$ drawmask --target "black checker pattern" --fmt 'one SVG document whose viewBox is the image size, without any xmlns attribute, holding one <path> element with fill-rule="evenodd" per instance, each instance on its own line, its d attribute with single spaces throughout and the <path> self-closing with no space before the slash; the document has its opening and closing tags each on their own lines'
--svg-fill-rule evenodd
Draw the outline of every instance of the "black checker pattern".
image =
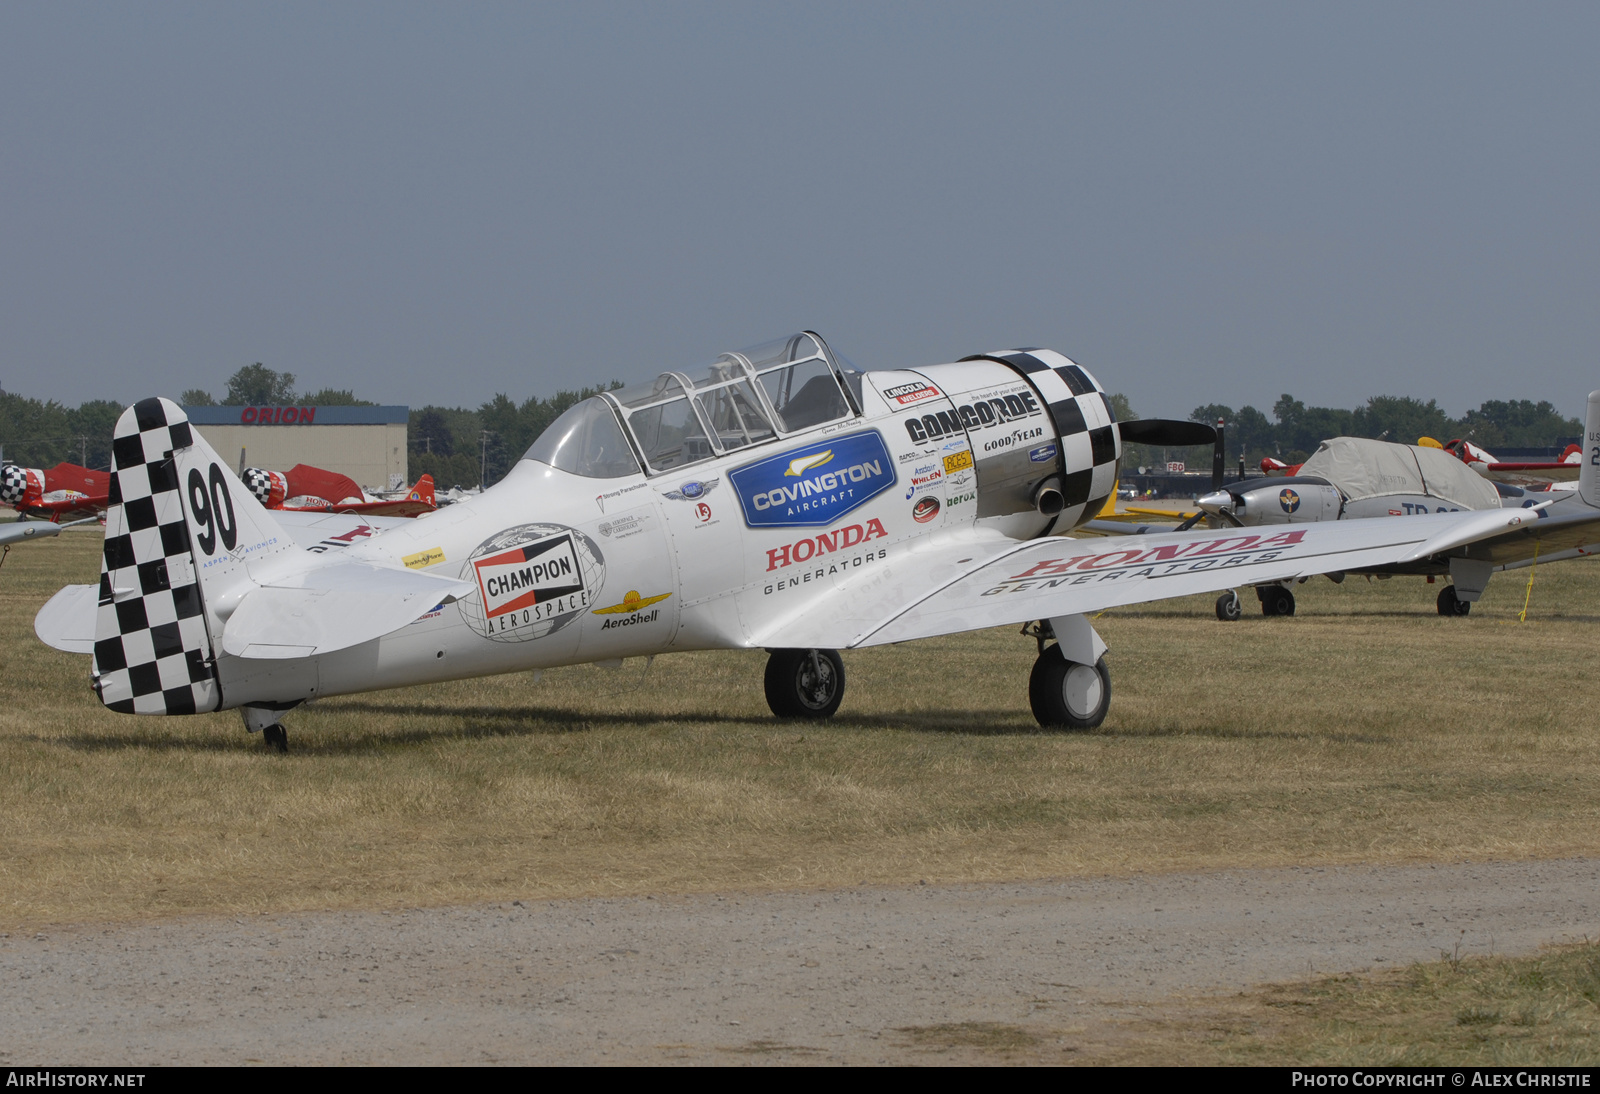
<svg viewBox="0 0 1600 1094">
<path fill-rule="evenodd" d="M 270 474 L 266 471 L 259 468 L 249 467 L 244 469 L 242 477 L 243 484 L 256 498 L 263 506 L 270 505 L 272 483 Z"/>
<path fill-rule="evenodd" d="M 25 469 L 15 464 L 7 463 L 0 466 L 0 503 L 15 506 L 22 501 L 27 491 L 28 481 Z"/>
<path fill-rule="evenodd" d="M 217 709 L 221 701 L 173 454 L 193 444 L 191 429 L 181 409 L 165 399 L 146 399 L 123 413 L 114 432 L 112 471 L 94 649 L 94 686 L 103 703 L 115 711 L 143 714 L 189 714 Z"/>
<path fill-rule="evenodd" d="M 1055 527 L 1059 529 L 1070 529 L 1096 517 L 1115 488 L 1120 451 L 1120 438 L 1115 426 L 1115 416 L 1102 388 L 1087 371 L 1056 351 L 1034 348 L 978 355 L 965 360 L 991 360 L 1009 365 L 1024 376 L 1035 387 L 1049 411 L 1057 431 L 1064 494 L 1067 505 Z"/>
</svg>

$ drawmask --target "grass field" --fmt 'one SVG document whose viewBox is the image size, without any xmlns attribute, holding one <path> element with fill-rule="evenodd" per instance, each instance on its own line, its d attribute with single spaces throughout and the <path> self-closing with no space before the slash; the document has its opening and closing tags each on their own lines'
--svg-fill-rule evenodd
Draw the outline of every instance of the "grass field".
<svg viewBox="0 0 1600 1094">
<path fill-rule="evenodd" d="M 1600 945 L 1554 947 L 1530 958 L 1454 957 L 1374 974 L 1327 977 L 1222 996 L 1180 998 L 1123 1012 L 1109 1021 L 1052 1024 L 1050 1004 L 1036 1004 L 1037 1017 L 1032 1024 L 962 1023 L 896 1029 L 898 1043 L 943 1061 L 1115 1065 L 1231 1065 L 1380 1067 L 1393 1066 L 1593 1067 L 1600 1054 Z"/>
<path fill-rule="evenodd" d="M 1269 865 L 1591 855 L 1600 852 L 1600 729 L 1588 693 L 1600 610 L 1600 566 L 1572 561 L 1539 569 L 1526 624 L 1517 624 L 1527 576 L 1498 575 L 1470 619 L 1437 617 L 1431 587 L 1416 579 L 1302 585 L 1297 618 L 1218 623 L 1210 596 L 1112 612 L 1096 623 L 1109 644 L 1115 697 L 1106 725 L 1090 734 L 1038 733 L 1025 702 L 1033 643 L 1005 630 L 845 654 L 850 687 L 839 716 L 825 725 L 774 722 L 761 698 L 762 653 L 682 654 L 613 671 L 581 668 L 326 700 L 290 716 L 291 754 L 267 754 L 234 713 L 150 720 L 107 713 L 88 689 L 88 658 L 49 651 L 30 632 L 35 611 L 60 584 L 96 580 L 100 535 L 72 532 L 13 550 L 0 573 L 1 928 L 182 913 L 419 905 L 519 897 L 988 879 Z"/>
</svg>

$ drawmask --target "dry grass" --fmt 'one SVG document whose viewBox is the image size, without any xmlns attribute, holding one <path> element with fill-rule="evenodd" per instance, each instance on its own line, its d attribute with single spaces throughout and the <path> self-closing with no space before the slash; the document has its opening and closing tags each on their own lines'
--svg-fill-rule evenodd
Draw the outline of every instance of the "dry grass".
<svg viewBox="0 0 1600 1094">
<path fill-rule="evenodd" d="M 1447 959 L 1376 975 L 1342 976 L 1270 988 L 1225 999 L 1190 1000 L 1156 1009 L 1150 1016 L 1122 1021 L 1117 1030 L 1097 1029 L 1087 1037 L 1043 1029 L 1033 1030 L 1038 1045 L 1082 1047 L 1081 1063 L 1211 1065 L 1593 1067 L 1600 1058 L 1600 947 L 1590 944 L 1552 949 L 1536 957 Z"/>
<path fill-rule="evenodd" d="M 762 653 L 683 654 L 613 673 L 587 668 L 459 683 L 325 701 L 291 717 L 291 755 L 267 755 L 234 714 L 144 720 L 105 712 L 87 688 L 88 659 L 49 651 L 30 634 L 34 611 L 61 583 L 95 579 L 99 535 L 71 533 L 14 550 L 0 573 L 0 764 L 6 784 L 0 812 L 0 927 L 182 913 L 415 905 L 518 897 L 963 880 L 1264 865 L 1586 855 L 1600 853 L 1600 726 L 1585 699 L 1600 603 L 1600 568 L 1580 561 L 1541 568 L 1528 624 L 1514 625 L 1524 588 L 1501 574 L 1469 620 L 1439 618 L 1421 581 L 1304 585 L 1299 618 L 1217 623 L 1208 597 L 1110 613 L 1101 619 L 1117 693 L 1107 725 L 1089 735 L 1037 733 L 1024 697 L 1032 643 L 1004 630 L 845 655 L 851 688 L 840 716 L 826 726 L 773 722 L 761 696 Z"/>
</svg>

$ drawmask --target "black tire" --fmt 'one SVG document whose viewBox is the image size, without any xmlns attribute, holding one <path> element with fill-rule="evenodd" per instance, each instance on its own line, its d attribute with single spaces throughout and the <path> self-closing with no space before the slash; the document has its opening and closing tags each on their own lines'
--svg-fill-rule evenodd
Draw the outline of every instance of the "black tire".
<svg viewBox="0 0 1600 1094">
<path fill-rule="evenodd" d="M 266 747 L 279 753 L 287 753 L 288 749 L 287 742 L 287 735 L 285 727 L 279 724 L 266 727 L 263 731 L 263 742 Z"/>
<path fill-rule="evenodd" d="M 1242 617 L 1242 607 L 1236 593 L 1231 591 L 1220 596 L 1216 602 L 1216 617 L 1222 621 L 1236 621 Z"/>
<path fill-rule="evenodd" d="M 1437 599 L 1437 611 L 1442 616 L 1467 616 L 1471 608 L 1471 603 L 1459 598 L 1453 585 L 1446 585 L 1440 592 Z"/>
<path fill-rule="evenodd" d="M 1263 615 L 1268 617 L 1277 616 L 1293 616 L 1295 611 L 1295 599 L 1290 589 L 1277 585 L 1258 586 L 1257 592 L 1261 602 Z"/>
<path fill-rule="evenodd" d="M 1111 697 L 1111 679 L 1103 657 L 1092 667 L 1067 661 L 1057 645 L 1052 644 L 1040 654 L 1030 674 L 1029 687 L 1030 706 L 1039 724 L 1045 728 L 1094 729 L 1102 723 L 1109 708 Z"/>
<path fill-rule="evenodd" d="M 778 718 L 827 719 L 836 712 L 842 700 L 845 686 L 844 666 L 837 652 L 832 650 L 781 649 L 771 651 L 764 678 L 765 695 L 771 709 Z"/>
</svg>

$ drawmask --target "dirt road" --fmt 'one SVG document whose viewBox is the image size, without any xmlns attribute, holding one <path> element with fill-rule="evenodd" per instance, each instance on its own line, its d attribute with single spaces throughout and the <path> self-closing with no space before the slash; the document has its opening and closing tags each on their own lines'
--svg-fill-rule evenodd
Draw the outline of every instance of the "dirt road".
<svg viewBox="0 0 1600 1094">
<path fill-rule="evenodd" d="M 0 1064 L 324 1063 L 757 1062 L 915 1060 L 940 1038 L 928 1028 L 992 1022 L 1040 1032 L 1042 1044 L 1070 1050 L 1144 1007 L 1186 993 L 1231 991 L 1265 982 L 1438 958 L 1441 951 L 1525 953 L 1545 943 L 1600 936 L 1600 859 L 1522 863 L 1275 870 L 962 886 L 560 901 L 412 911 L 302 914 L 65 928 L 0 937 Z"/>
</svg>

